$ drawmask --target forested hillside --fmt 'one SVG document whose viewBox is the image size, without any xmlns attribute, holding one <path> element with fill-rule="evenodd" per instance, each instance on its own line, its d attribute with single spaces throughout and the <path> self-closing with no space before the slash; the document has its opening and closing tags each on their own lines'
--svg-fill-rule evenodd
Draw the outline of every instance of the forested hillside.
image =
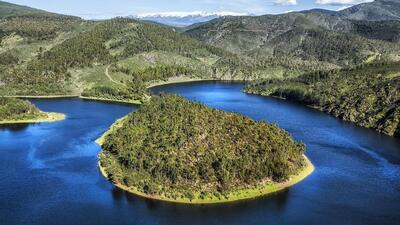
<svg viewBox="0 0 400 225">
<path fill-rule="evenodd" d="M 118 123 L 107 135 L 102 146 L 103 151 L 100 155 L 100 165 L 106 172 L 109 179 L 141 193 L 163 199 L 181 199 L 192 200 L 208 198 L 225 199 L 232 192 L 260 187 L 273 183 L 285 181 L 292 175 L 296 174 L 306 165 L 303 157 L 304 145 L 293 140 L 289 134 L 274 125 L 263 122 L 256 122 L 243 116 L 209 108 L 199 103 L 187 101 L 181 96 L 156 96 Z"/>
<path fill-rule="evenodd" d="M 0 1 L 0 18 L 12 17 L 19 16 L 35 16 L 33 15 L 49 16 L 56 15 L 56 14 L 28 7 L 14 4 L 2 1 Z"/>
<path fill-rule="evenodd" d="M 245 90 L 246 92 L 256 94 L 279 97 L 301 102 L 333 115 L 343 120 L 350 121 L 362 126 L 375 129 L 388 135 L 400 137 L 400 63 L 390 63 L 388 64 L 374 64 L 365 66 L 361 66 L 351 69 L 334 70 L 327 72 L 317 72 L 303 75 L 297 79 L 277 80 L 269 80 L 249 85 Z"/>
<path fill-rule="evenodd" d="M 341 16 L 351 19 L 356 20 L 378 21 L 389 20 L 400 20 L 400 1 L 396 0 L 376 0 L 372 2 L 356 5 L 343 10 L 340 12 Z"/>
<path fill-rule="evenodd" d="M 336 65 L 342 67 L 355 65 L 373 60 L 378 56 L 386 61 L 399 60 L 399 50 L 400 20 L 385 20 L 383 15 L 381 21 L 355 20 L 350 19 L 350 8 L 345 12 L 335 12 L 324 10 L 312 10 L 275 15 L 235 17 L 220 18 L 194 27 L 184 32 L 189 36 L 213 45 L 222 47 L 230 51 L 251 56 L 264 57 L 289 56 L 306 61 L 315 60 Z M 397 2 L 385 3 L 387 8 L 392 4 L 394 8 L 399 6 Z"/>
<path fill-rule="evenodd" d="M 0 81 L 5 84 L 0 87 L 4 93 L 10 93 L 16 95 L 37 95 L 79 93 L 84 89 L 100 83 L 112 89 L 118 88 L 123 89 L 126 85 L 117 84 L 113 86 L 101 80 L 91 83 L 91 77 L 87 78 L 81 71 L 74 72 L 82 68 L 95 68 L 117 62 L 140 53 L 156 50 L 161 50 L 186 56 L 195 55 L 201 57 L 208 57 L 213 54 L 201 43 L 187 38 L 168 29 L 127 19 L 117 19 L 101 22 L 89 22 L 69 17 L 51 17 L 36 16 L 32 17 L 18 17 L 5 20 L 0 26 L 3 36 L 0 57 L 4 58 L 4 69 L 1 74 Z M 104 71 L 96 76 L 107 78 Z M 215 54 L 224 54 L 222 50 Z M 138 81 L 141 77 L 133 77 Z M 28 53 L 29 57 L 21 56 Z"/>
<path fill-rule="evenodd" d="M 31 96 L 46 95 L 81 95 L 89 97 L 127 101 L 147 99 L 147 93 L 146 86 L 154 81 L 167 80 L 172 77 L 203 78 L 238 80 L 288 76 L 295 76 L 305 71 L 310 71 L 321 64 L 305 62 L 298 60 L 289 63 L 287 59 L 274 60 L 270 58 L 257 59 L 240 55 L 215 47 L 203 43 L 176 32 L 172 28 L 155 25 L 130 19 L 119 18 L 103 21 L 85 21 L 75 17 L 44 14 L 16 16 L 4 18 L 0 24 L 1 43 L 0 55 L 2 59 L 0 77 L 0 94 L 7 95 L 27 95 Z"/>
</svg>

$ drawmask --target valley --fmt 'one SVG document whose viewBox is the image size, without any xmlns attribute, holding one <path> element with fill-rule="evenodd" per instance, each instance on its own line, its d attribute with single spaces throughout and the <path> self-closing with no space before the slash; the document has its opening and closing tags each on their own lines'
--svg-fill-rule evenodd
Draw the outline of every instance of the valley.
<svg viewBox="0 0 400 225">
<path fill-rule="evenodd" d="M 114 2 L 67 2 L 25 1 L 32 7 L 20 5 L 22 1 L 9 0 L 15 3 L 0 1 L 0 224 L 150 224 L 238 225 L 293 224 L 397 224 L 399 220 L 400 132 L 400 2 L 396 0 L 352 1 L 328 0 L 229 1 L 169 2 L 137 1 L 133 4 L 118 0 Z M 191 14 L 185 7 L 206 9 Z"/>
</svg>

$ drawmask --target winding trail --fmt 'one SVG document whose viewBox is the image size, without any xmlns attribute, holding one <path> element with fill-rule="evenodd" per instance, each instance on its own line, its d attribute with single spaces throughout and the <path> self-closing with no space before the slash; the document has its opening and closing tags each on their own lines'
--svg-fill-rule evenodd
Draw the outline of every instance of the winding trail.
<svg viewBox="0 0 400 225">
<path fill-rule="evenodd" d="M 118 82 L 113 79 L 110 75 L 109 73 L 109 69 L 111 66 L 112 65 L 108 65 L 105 70 L 105 74 L 108 79 L 112 82 L 119 85 L 123 85 L 123 86 L 127 87 L 124 83 Z"/>
</svg>

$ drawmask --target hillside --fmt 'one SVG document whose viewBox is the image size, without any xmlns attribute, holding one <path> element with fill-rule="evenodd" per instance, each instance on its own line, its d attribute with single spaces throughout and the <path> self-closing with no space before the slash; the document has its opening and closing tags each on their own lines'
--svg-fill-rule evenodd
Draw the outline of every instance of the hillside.
<svg viewBox="0 0 400 225">
<path fill-rule="evenodd" d="M 173 96 L 155 96 L 148 102 L 119 122 L 105 137 L 100 156 L 100 165 L 109 179 L 116 184 L 141 195 L 164 200 L 187 202 L 218 201 L 231 200 L 244 197 L 232 195 L 256 189 L 255 194 L 260 196 L 264 187 L 287 181 L 292 176 L 297 174 L 307 165 L 303 157 L 304 145 L 296 142 L 285 132 L 276 126 L 262 122 L 256 122 L 243 116 L 209 108 L 199 103 L 187 101 L 183 97 Z"/>
<path fill-rule="evenodd" d="M 375 1 L 368 3 L 359 4 L 340 11 L 340 15 L 349 19 L 358 20 L 376 21 L 391 20 L 400 20 L 400 1 L 396 0 L 375 0 Z"/>
<path fill-rule="evenodd" d="M 167 80 L 171 77 L 191 77 L 222 79 L 245 79 L 243 73 L 237 72 L 246 64 L 246 72 L 249 65 L 257 66 L 252 60 L 202 43 L 175 32 L 172 28 L 155 25 L 130 19 L 119 18 L 102 21 L 84 21 L 79 18 L 49 13 L 44 11 L 2 2 L 0 8 L 4 12 L 0 24 L 0 94 L 9 96 L 80 95 L 91 98 L 136 102 L 147 98 L 146 86 L 156 81 Z M 146 65 L 138 68 L 133 65 Z"/>
<path fill-rule="evenodd" d="M 217 19 L 194 27 L 184 32 L 189 36 L 215 46 L 219 46 L 229 51 L 250 56 L 289 56 L 306 60 L 316 60 L 341 66 L 356 65 L 367 61 L 378 54 L 386 60 L 398 60 L 400 21 L 378 21 L 354 20 L 340 12 L 336 12 L 315 9 L 306 11 L 274 15 L 234 17 Z"/>
<path fill-rule="evenodd" d="M 0 18 L 14 17 L 17 16 L 34 16 L 38 15 L 45 16 L 52 16 L 56 15 L 56 14 L 37 9 L 32 8 L 25 6 L 18 5 L 2 1 L 0 1 Z"/>
<path fill-rule="evenodd" d="M 179 28 L 183 28 L 191 25 L 206 22 L 218 18 L 228 16 L 233 16 L 244 15 L 243 13 L 225 12 L 213 12 L 211 13 L 207 12 L 195 11 L 193 12 L 175 12 L 153 13 L 148 13 L 136 15 L 130 17 L 132 18 L 144 21 L 149 21 L 157 23 L 175 27 L 179 29 Z"/>
<path fill-rule="evenodd" d="M 327 72 L 318 72 L 304 75 L 296 79 L 280 80 L 271 80 L 250 85 L 244 90 L 249 93 L 280 97 L 290 100 L 298 101 L 333 115 L 344 120 L 353 122 L 361 126 L 374 129 L 382 133 L 393 136 L 400 137 L 400 63 L 391 63 L 389 64 L 380 64 L 363 66 L 352 69 L 346 69 Z"/>
<path fill-rule="evenodd" d="M 81 95 L 88 98 L 107 99 L 131 102 L 135 100 L 144 101 L 147 97 L 146 86 L 157 81 L 164 81 L 170 78 L 179 77 L 202 79 L 249 80 L 273 77 L 296 76 L 304 72 L 324 68 L 335 68 L 334 65 L 319 63 L 314 60 L 307 61 L 295 59 L 290 61 L 287 57 L 277 58 L 254 58 L 233 53 L 220 48 L 211 46 L 183 35 L 171 28 L 134 20 L 121 18 L 102 21 L 84 21 L 74 17 L 41 16 L 27 17 L 23 16 L 5 19 L 0 25 L 1 42 L 0 57 L 4 59 L 0 76 L 0 95 L 27 95 L 31 96 L 50 95 Z"/>
<path fill-rule="evenodd" d="M 100 22 L 82 21 L 66 17 L 59 18 L 35 17 L 38 21 L 21 17 L 17 17 L 12 19 L 7 19 L 5 23 L 0 24 L 0 29 L 3 33 L 0 57 L 4 58 L 4 69 L 0 75 L 0 92 L 16 95 L 37 95 L 81 93 L 85 89 L 96 88 L 101 89 L 105 86 L 113 91 L 120 89 L 124 92 L 129 90 L 129 85 L 136 86 L 136 82 L 142 83 L 142 78 L 131 74 L 134 71 L 126 71 L 118 65 L 120 61 L 125 61 L 137 55 L 147 52 L 159 53 L 164 52 L 172 57 L 183 57 L 190 61 L 195 61 L 204 68 L 212 68 L 200 75 L 212 77 L 213 64 L 219 63 L 214 71 L 229 68 L 230 64 L 218 62 L 220 58 L 229 59 L 241 65 L 240 59 L 235 55 L 188 38 L 175 32 L 170 29 L 129 19 L 116 19 Z M 157 61 L 147 67 L 147 72 L 154 66 L 177 68 L 174 60 L 167 62 Z M 114 82 L 114 78 L 107 78 L 106 69 L 111 67 L 107 74 L 114 72 L 125 80 L 135 80 L 133 85 L 131 81 L 126 83 Z M 180 71 L 171 74 L 168 68 L 162 76 L 147 77 L 145 81 L 161 79 L 166 79 L 170 76 L 181 76 Z M 96 77 L 92 77 L 93 73 L 97 73 Z M 152 61 L 151 58 L 143 61 Z M 98 70 L 103 70 L 99 75 Z"/>
</svg>

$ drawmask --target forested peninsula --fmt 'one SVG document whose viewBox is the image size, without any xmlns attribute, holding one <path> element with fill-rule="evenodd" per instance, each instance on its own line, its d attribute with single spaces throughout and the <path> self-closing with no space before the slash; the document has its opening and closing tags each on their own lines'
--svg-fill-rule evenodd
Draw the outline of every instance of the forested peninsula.
<svg viewBox="0 0 400 225">
<path fill-rule="evenodd" d="M 99 156 L 99 165 L 103 174 L 117 186 L 132 193 L 149 198 L 182 203 L 196 203 L 201 204 L 226 202 L 256 197 L 281 190 L 302 180 L 313 171 L 313 166 L 304 155 L 305 147 L 302 143 L 295 142 L 288 133 L 274 125 L 263 122 L 257 122 L 240 115 L 209 108 L 199 103 L 186 100 L 181 97 L 173 95 L 153 96 L 150 101 L 143 104 L 139 109 L 120 120 L 108 131 L 100 141 L 102 151 Z"/>
<path fill-rule="evenodd" d="M 297 78 L 282 80 L 272 79 L 254 83 L 249 85 L 245 88 L 245 92 L 267 96 L 273 96 L 303 103 L 330 114 L 343 120 L 353 122 L 361 126 L 374 129 L 380 132 L 391 136 L 400 137 L 400 63 L 386 63 L 363 65 L 351 68 L 321 72 L 322 71 L 305 74 Z"/>
<path fill-rule="evenodd" d="M 65 115 L 58 113 L 43 112 L 27 100 L 23 100 L 14 98 L 8 98 L 0 97 L 0 124 L 10 124 L 29 123 L 48 122 L 61 120 L 65 119 Z"/>
</svg>

